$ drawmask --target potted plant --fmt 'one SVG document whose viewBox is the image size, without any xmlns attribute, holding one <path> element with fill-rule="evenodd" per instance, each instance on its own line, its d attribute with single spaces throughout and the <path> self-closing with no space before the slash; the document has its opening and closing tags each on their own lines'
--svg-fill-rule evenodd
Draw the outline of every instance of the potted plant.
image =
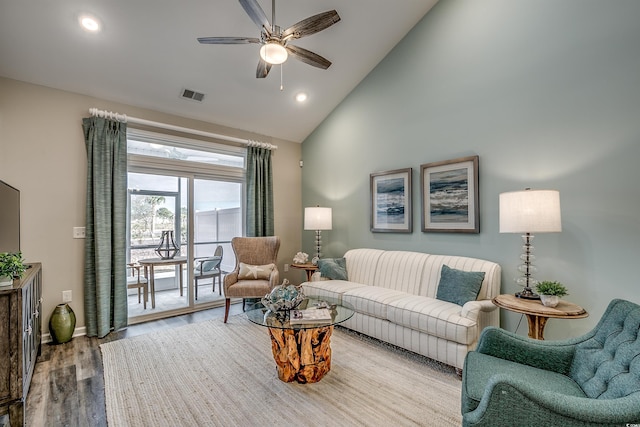
<svg viewBox="0 0 640 427">
<path fill-rule="evenodd" d="M 16 253 L 0 253 L 0 286 L 12 285 L 14 278 L 18 278 L 22 276 L 27 267 L 23 261 L 21 252 Z"/>
<path fill-rule="evenodd" d="M 559 282 L 555 281 L 542 281 L 536 285 L 536 290 L 540 296 L 542 304 L 546 306 L 553 307 L 557 306 L 560 298 L 568 294 L 567 289 L 564 285 Z"/>
</svg>

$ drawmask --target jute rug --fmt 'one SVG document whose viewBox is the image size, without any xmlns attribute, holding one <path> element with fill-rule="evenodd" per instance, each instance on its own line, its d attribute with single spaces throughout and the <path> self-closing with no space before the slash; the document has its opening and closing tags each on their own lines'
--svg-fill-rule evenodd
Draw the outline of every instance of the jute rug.
<svg viewBox="0 0 640 427">
<path fill-rule="evenodd" d="M 103 356 L 107 419 L 110 426 L 407 426 L 459 426 L 461 422 L 460 409 L 460 383 L 453 369 L 337 327 L 332 336 L 332 369 L 320 382 L 312 384 L 285 383 L 278 380 L 267 329 L 250 323 L 243 315 L 232 316 L 226 325 L 220 320 L 213 320 L 112 342 L 101 345 Z"/>
</svg>

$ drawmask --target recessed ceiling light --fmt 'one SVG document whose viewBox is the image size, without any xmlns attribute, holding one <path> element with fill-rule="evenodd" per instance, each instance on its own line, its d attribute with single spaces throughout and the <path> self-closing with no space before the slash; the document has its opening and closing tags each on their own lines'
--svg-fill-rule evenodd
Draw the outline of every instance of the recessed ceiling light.
<svg viewBox="0 0 640 427">
<path fill-rule="evenodd" d="M 92 16 L 88 15 L 81 15 L 79 18 L 79 22 L 83 29 L 84 29 L 91 32 L 96 32 L 100 30 L 100 23 L 98 19 Z"/>
<path fill-rule="evenodd" d="M 306 101 L 308 97 L 306 93 L 302 92 L 296 94 L 295 98 L 297 102 L 299 102 L 301 103 Z"/>
</svg>

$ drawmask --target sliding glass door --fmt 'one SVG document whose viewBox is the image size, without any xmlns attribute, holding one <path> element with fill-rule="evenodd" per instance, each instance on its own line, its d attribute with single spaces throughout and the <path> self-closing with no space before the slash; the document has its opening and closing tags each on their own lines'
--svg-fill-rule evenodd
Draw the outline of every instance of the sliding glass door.
<svg viewBox="0 0 640 427">
<path fill-rule="evenodd" d="M 241 183 L 204 179 L 194 179 L 194 216 L 193 220 L 194 240 L 194 255 L 195 261 L 193 283 L 196 296 L 196 304 L 202 304 L 224 299 L 224 292 L 222 282 L 224 275 L 235 267 L 235 256 L 231 247 L 231 238 L 242 235 L 242 216 L 241 201 L 242 187 Z"/>
<path fill-rule="evenodd" d="M 188 240 L 188 224 L 189 208 L 187 199 L 189 180 L 183 177 L 138 173 L 128 173 L 129 197 L 127 260 L 130 265 L 128 282 L 131 286 L 128 293 L 129 318 L 165 311 L 182 309 L 189 306 L 188 291 L 185 287 L 189 249 Z M 148 287 L 147 292 L 138 285 L 139 281 L 146 282 Z M 168 259 L 162 259 L 175 252 L 175 257 Z M 147 300 L 143 302 L 145 292 Z"/>
<path fill-rule="evenodd" d="M 128 144 L 129 171 L 128 180 L 129 191 L 127 261 L 130 265 L 129 288 L 129 322 L 134 323 L 217 306 L 224 304 L 223 276 L 235 267 L 235 259 L 230 243 L 233 237 L 243 235 L 244 151 L 175 137 L 161 136 L 142 131 L 130 132 Z M 176 255 L 168 258 L 166 250 L 171 252 L 175 242 Z M 144 289 L 138 281 L 147 282 L 146 299 Z"/>
</svg>

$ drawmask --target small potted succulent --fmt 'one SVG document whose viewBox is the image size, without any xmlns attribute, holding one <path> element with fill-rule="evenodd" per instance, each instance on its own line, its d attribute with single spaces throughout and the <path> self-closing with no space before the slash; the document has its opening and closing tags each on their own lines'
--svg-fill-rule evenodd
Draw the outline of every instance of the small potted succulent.
<svg viewBox="0 0 640 427">
<path fill-rule="evenodd" d="M 541 281 L 536 286 L 536 291 L 540 296 L 542 304 L 546 306 L 553 307 L 557 306 L 560 298 L 568 294 L 567 289 L 564 285 L 559 282 L 555 281 Z"/>
<path fill-rule="evenodd" d="M 17 253 L 0 253 L 0 286 L 9 286 L 13 283 L 13 279 L 21 277 L 27 267 L 24 263 L 22 258 L 22 254 L 19 252 Z"/>
</svg>

